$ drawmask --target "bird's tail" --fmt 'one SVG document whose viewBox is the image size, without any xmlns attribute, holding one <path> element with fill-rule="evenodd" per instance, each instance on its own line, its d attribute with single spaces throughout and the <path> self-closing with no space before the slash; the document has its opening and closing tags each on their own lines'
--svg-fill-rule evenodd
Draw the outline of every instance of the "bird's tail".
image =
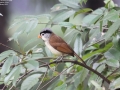
<svg viewBox="0 0 120 90">
<path fill-rule="evenodd" d="M 74 52 L 74 55 L 79 59 L 83 62 L 82 63 L 86 65 L 85 61 L 83 61 L 83 59 Z"/>
</svg>

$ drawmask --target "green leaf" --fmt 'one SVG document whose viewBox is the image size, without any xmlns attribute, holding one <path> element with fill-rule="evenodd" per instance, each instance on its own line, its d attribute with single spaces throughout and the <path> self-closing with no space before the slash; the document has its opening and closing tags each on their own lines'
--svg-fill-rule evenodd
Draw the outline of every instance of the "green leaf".
<svg viewBox="0 0 120 90">
<path fill-rule="evenodd" d="M 20 32 L 13 33 L 15 34 L 13 36 L 9 38 L 9 41 L 12 41 L 13 40 L 17 42 L 18 44 L 18 36 L 23 33 L 22 32 L 21 30 Z"/>
<path fill-rule="evenodd" d="M 100 8 L 96 10 L 91 13 L 92 14 L 87 15 L 84 17 L 82 22 L 86 24 L 94 24 L 103 16 L 105 9 L 106 8 Z"/>
<path fill-rule="evenodd" d="M 119 18 L 119 13 L 115 10 L 111 10 L 107 15 L 103 17 L 104 22 L 105 21 L 108 20 L 114 22 L 118 20 Z"/>
<path fill-rule="evenodd" d="M 59 0 L 61 3 L 69 7 L 74 8 L 80 8 L 79 1 L 77 0 Z"/>
<path fill-rule="evenodd" d="M 12 55 L 17 53 L 12 50 L 8 50 L 3 52 L 0 54 L 0 61 L 4 60 L 6 58 L 10 56 L 8 55 Z"/>
<path fill-rule="evenodd" d="M 119 29 L 120 25 L 120 19 L 119 19 L 114 23 L 112 24 L 105 35 L 105 40 L 107 40 Z"/>
<path fill-rule="evenodd" d="M 108 59 L 106 62 L 107 65 L 118 68 L 119 66 L 119 61 L 114 59 Z"/>
<path fill-rule="evenodd" d="M 101 64 L 97 69 L 97 71 L 101 73 L 105 68 L 105 64 Z"/>
<path fill-rule="evenodd" d="M 86 13 L 94 10 L 90 9 L 91 8 L 84 8 L 82 9 L 81 9 L 74 14 L 74 17 L 78 15 L 79 14 Z"/>
<path fill-rule="evenodd" d="M 76 12 L 74 10 L 70 10 L 68 11 L 64 11 L 61 13 L 60 13 L 53 18 L 52 20 L 53 24 L 56 23 L 61 22 L 65 20 L 74 14 Z M 50 22 L 48 24 L 52 22 L 50 20 Z"/>
<path fill-rule="evenodd" d="M 51 84 L 47 89 L 48 90 L 53 90 L 55 87 L 55 85 L 56 87 L 59 82 L 58 78 L 57 80 L 56 80 L 52 83 Z"/>
<path fill-rule="evenodd" d="M 84 68 L 81 72 L 80 77 L 79 81 L 80 80 L 79 82 L 82 83 L 88 75 L 89 72 L 90 71 Z"/>
<path fill-rule="evenodd" d="M 33 38 L 29 40 L 25 43 L 24 48 L 28 46 L 30 44 L 38 40 L 37 38 Z"/>
<path fill-rule="evenodd" d="M 76 90 L 75 86 L 71 83 L 72 84 L 68 86 L 66 90 Z"/>
<path fill-rule="evenodd" d="M 63 27 L 72 28 L 73 26 L 73 24 L 69 22 L 60 22 L 57 24 Z"/>
<path fill-rule="evenodd" d="M 10 67 L 12 64 L 13 60 L 13 56 L 9 56 L 11 57 L 8 57 L 2 67 L 1 72 L 2 77 L 3 76 L 7 73 L 9 72 L 10 68 Z"/>
<path fill-rule="evenodd" d="M 6 84 L 11 80 L 15 78 L 15 81 L 13 82 L 17 82 L 16 81 L 17 76 L 15 76 L 19 74 L 18 71 L 20 71 L 20 66 L 15 66 L 17 67 L 14 67 L 10 73 L 5 77 L 4 82 Z"/>
<path fill-rule="evenodd" d="M 79 84 L 81 84 L 85 79 L 88 74 L 89 71 L 88 70 L 84 68 L 85 69 L 83 69 L 79 72 L 75 74 L 72 78 L 74 79 L 74 86 L 77 88 Z"/>
<path fill-rule="evenodd" d="M 81 36 L 82 35 L 78 34 L 75 41 L 74 46 L 74 51 L 79 55 L 81 55 L 83 43 L 82 42 Z"/>
<path fill-rule="evenodd" d="M 119 31 L 115 37 L 113 37 L 113 39 L 114 47 L 120 51 L 120 34 Z"/>
<path fill-rule="evenodd" d="M 104 54 L 107 59 L 111 59 L 120 60 L 120 51 L 115 48 L 111 48 L 109 51 Z"/>
<path fill-rule="evenodd" d="M 97 81 L 92 80 L 91 79 L 91 83 L 95 86 L 97 90 L 102 90 L 104 89 L 100 86 L 101 85 L 96 82 Z"/>
<path fill-rule="evenodd" d="M 42 15 L 37 15 L 37 18 L 41 18 L 45 17 L 49 19 L 50 20 L 51 19 L 51 15 L 49 14 L 40 14 Z"/>
<path fill-rule="evenodd" d="M 43 54 L 37 53 L 36 54 L 32 54 L 30 58 L 28 59 L 33 60 L 39 59 L 43 57 Z"/>
<path fill-rule="evenodd" d="M 115 5 L 113 1 L 111 0 L 104 0 L 105 6 L 105 7 L 109 9 L 110 8 L 116 7 L 115 6 Z"/>
<path fill-rule="evenodd" d="M 85 60 L 95 55 L 97 55 L 103 53 L 104 53 L 111 48 L 113 44 L 112 43 L 108 43 L 110 44 L 107 44 L 104 48 L 100 49 L 97 50 L 87 54 L 82 57 L 83 59 L 84 60 Z"/>
<path fill-rule="evenodd" d="M 12 84 L 13 82 L 13 86 L 16 86 L 16 83 L 20 75 L 21 67 L 22 66 L 18 66 L 17 70 L 15 71 L 14 78 Z"/>
<path fill-rule="evenodd" d="M 28 70 L 36 69 L 39 68 L 39 62 L 34 60 L 31 60 L 27 61 L 28 62 L 24 65 L 28 68 Z"/>
<path fill-rule="evenodd" d="M 25 31 L 27 34 L 31 32 L 31 31 L 35 29 L 38 24 L 38 21 L 35 17 L 34 19 L 30 19 L 27 24 L 27 26 Z"/>
<path fill-rule="evenodd" d="M 31 75 L 25 79 L 22 83 L 21 88 L 20 90 L 30 90 L 36 83 L 37 85 L 37 81 L 38 83 L 40 76 L 41 78 L 41 74 L 35 74 Z"/>
<path fill-rule="evenodd" d="M 68 9 L 68 7 L 62 4 L 57 4 L 55 5 L 51 8 L 52 12 L 59 11 L 59 10 Z"/>
<path fill-rule="evenodd" d="M 80 79 L 81 71 L 76 73 L 75 74 L 71 79 L 71 82 L 74 82 L 74 86 L 77 88 L 80 83 Z"/>
<path fill-rule="evenodd" d="M 63 84 L 55 88 L 54 90 L 66 90 L 67 86 L 67 84 L 63 83 Z"/>
<path fill-rule="evenodd" d="M 24 21 L 21 19 L 17 19 L 15 20 L 14 21 L 12 25 L 10 25 L 10 26 L 8 30 L 9 30 L 18 25 L 22 23 Z"/>
<path fill-rule="evenodd" d="M 117 78 L 117 79 L 111 82 L 109 88 L 112 90 L 114 90 L 120 88 L 120 78 Z"/>
</svg>

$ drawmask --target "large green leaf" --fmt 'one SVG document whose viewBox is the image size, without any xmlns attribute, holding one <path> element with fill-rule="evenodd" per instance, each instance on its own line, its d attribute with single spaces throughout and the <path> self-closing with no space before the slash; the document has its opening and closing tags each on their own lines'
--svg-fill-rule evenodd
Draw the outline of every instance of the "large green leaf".
<svg viewBox="0 0 120 90">
<path fill-rule="evenodd" d="M 68 22 L 60 22 L 57 24 L 63 27 L 72 28 L 74 25 L 72 23 Z"/>
<path fill-rule="evenodd" d="M 13 40 L 17 42 L 18 44 L 18 36 L 22 34 L 22 31 L 18 32 L 15 32 L 12 37 L 9 38 L 9 41 Z"/>
<path fill-rule="evenodd" d="M 38 21 L 35 17 L 34 19 L 30 19 L 27 24 L 27 26 L 25 30 L 25 31 L 28 35 L 32 30 L 34 30 L 38 24 Z"/>
<path fill-rule="evenodd" d="M 104 89 L 100 86 L 101 85 L 96 82 L 97 81 L 92 80 L 91 81 L 91 82 L 95 87 L 97 90 L 102 90 Z"/>
<path fill-rule="evenodd" d="M 89 71 L 88 70 L 84 68 L 85 69 L 83 69 L 79 72 L 75 74 L 72 78 L 74 79 L 74 86 L 77 88 L 79 84 L 81 84 L 85 79 L 88 74 Z"/>
<path fill-rule="evenodd" d="M 104 54 L 107 59 L 111 59 L 120 60 L 120 51 L 115 48 L 112 48 Z"/>
<path fill-rule="evenodd" d="M 120 88 L 120 78 L 118 78 L 112 82 L 111 83 L 109 87 L 111 90 L 114 90 Z"/>
<path fill-rule="evenodd" d="M 56 23 L 61 22 L 65 20 L 74 14 L 76 12 L 74 10 L 71 10 L 67 11 L 63 11 L 63 12 L 56 15 L 56 16 L 52 19 L 53 20 L 48 23 L 49 25 L 52 21 L 54 25 L 55 22 Z"/>
<path fill-rule="evenodd" d="M 35 69 L 39 68 L 39 62 L 34 60 L 28 60 L 26 64 L 25 65 L 28 69 L 29 70 Z"/>
<path fill-rule="evenodd" d="M 85 60 L 95 55 L 96 55 L 104 53 L 112 47 L 114 45 L 112 43 L 108 43 L 104 48 L 100 49 L 97 50 L 87 54 L 82 57 L 84 60 Z"/>
<path fill-rule="evenodd" d="M 53 83 L 51 83 L 51 85 L 46 89 L 49 90 L 53 90 L 55 87 L 55 85 L 56 87 L 59 81 L 57 78 L 56 81 L 55 79 Z"/>
<path fill-rule="evenodd" d="M 72 84 L 70 84 L 67 88 L 66 90 L 76 90 L 75 86 Z"/>
<path fill-rule="evenodd" d="M 82 83 L 88 75 L 89 72 L 90 71 L 84 68 L 81 72 L 80 77 L 79 81 L 80 79 L 80 83 Z"/>
<path fill-rule="evenodd" d="M 34 74 L 28 77 L 22 82 L 21 89 L 19 90 L 30 90 L 36 83 L 37 85 L 37 81 L 38 83 L 40 76 L 41 78 L 41 74 Z"/>
<path fill-rule="evenodd" d="M 82 42 L 81 36 L 82 35 L 78 34 L 75 41 L 74 46 L 74 51 L 79 55 L 81 55 L 83 43 Z"/>
<path fill-rule="evenodd" d="M 12 50 L 8 50 L 3 52 L 0 54 L 0 61 L 4 60 L 6 58 L 10 56 L 8 55 L 12 55 L 17 53 Z"/>
<path fill-rule="evenodd" d="M 118 18 L 119 20 L 119 13 L 115 10 L 111 10 L 107 15 L 103 17 L 103 20 L 107 20 L 115 22 Z"/>
<path fill-rule="evenodd" d="M 95 24 L 96 22 L 97 21 L 103 16 L 105 8 L 100 8 L 96 10 L 91 13 L 92 14 L 87 15 L 84 17 L 82 22 L 86 24 Z"/>
<path fill-rule="evenodd" d="M 114 59 L 108 59 L 106 62 L 107 65 L 114 67 L 119 68 L 119 61 Z"/>
<path fill-rule="evenodd" d="M 38 40 L 37 38 L 33 38 L 29 40 L 25 43 L 24 48 L 28 46 L 30 44 Z"/>
<path fill-rule="evenodd" d="M 14 86 L 16 81 L 16 80 L 18 77 L 20 70 L 20 66 L 15 66 L 17 67 L 14 67 L 10 73 L 5 77 L 4 82 L 6 84 L 11 80 L 15 79 L 13 83 Z"/>
<path fill-rule="evenodd" d="M 77 0 L 59 0 L 61 3 L 69 7 L 74 8 L 80 8 L 79 1 Z"/>
<path fill-rule="evenodd" d="M 64 82 L 63 84 L 55 88 L 54 90 L 66 90 L 67 86 L 66 82 L 65 84 Z"/>
<path fill-rule="evenodd" d="M 117 21 L 111 25 L 106 34 L 105 35 L 105 40 L 107 40 L 119 29 L 120 25 L 120 19 L 117 19 Z"/>
<path fill-rule="evenodd" d="M 13 60 L 13 56 L 9 56 L 11 57 L 8 57 L 2 67 L 1 72 L 2 77 L 3 76 L 7 73 L 9 72 L 10 68 L 11 64 L 12 66 Z"/>
</svg>

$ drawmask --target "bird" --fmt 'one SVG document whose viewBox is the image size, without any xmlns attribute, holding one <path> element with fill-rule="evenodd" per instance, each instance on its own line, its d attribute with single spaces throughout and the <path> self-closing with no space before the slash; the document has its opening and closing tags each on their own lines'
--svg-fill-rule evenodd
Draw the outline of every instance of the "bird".
<svg viewBox="0 0 120 90">
<path fill-rule="evenodd" d="M 59 36 L 54 33 L 51 29 L 46 28 L 42 30 L 38 36 L 38 38 L 41 38 L 44 42 L 47 47 L 53 54 L 57 55 L 61 56 L 59 55 L 64 56 L 62 55 L 67 54 L 74 57 L 75 56 L 82 61 L 82 63 L 86 65 L 86 64 L 80 56 L 76 54 L 74 50 Z"/>
</svg>

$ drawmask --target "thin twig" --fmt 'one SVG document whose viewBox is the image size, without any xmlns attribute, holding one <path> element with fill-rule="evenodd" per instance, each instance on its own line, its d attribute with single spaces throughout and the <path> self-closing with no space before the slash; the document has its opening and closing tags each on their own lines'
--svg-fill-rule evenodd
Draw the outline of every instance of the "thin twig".
<svg viewBox="0 0 120 90">
<path fill-rule="evenodd" d="M 34 70 L 31 70 L 29 71 L 24 74 L 17 80 L 16 85 L 20 82 L 20 80 L 30 73 L 31 72 Z M 13 84 L 9 90 L 13 90 L 14 87 Z"/>
<path fill-rule="evenodd" d="M 80 26 L 84 28 L 86 27 L 87 28 L 91 29 L 100 28 L 100 26 L 92 26 L 80 24 L 75 26 Z M 57 23 L 52 23 L 52 25 L 60 25 Z M 103 26 L 101 27 L 104 29 L 110 29 Z M 43 23 L 39 22 L 38 24 L 49 24 L 47 23 Z"/>
<path fill-rule="evenodd" d="M 48 69 L 48 67 L 46 72 L 45 72 L 43 77 L 41 81 L 40 82 L 40 83 L 37 88 L 36 90 L 39 90 L 40 87 L 43 82 L 44 79 L 47 73 Z"/>
<path fill-rule="evenodd" d="M 22 53 L 6 45 L 2 43 L 0 43 L 0 45 L 4 46 L 5 47 L 14 51 L 20 54 L 22 54 Z"/>
<path fill-rule="evenodd" d="M 114 74 L 119 68 L 116 68 L 115 70 L 106 77 L 107 78 Z M 104 80 L 102 80 L 102 85 L 100 86 L 103 86 Z"/>
<path fill-rule="evenodd" d="M 21 81 L 20 80 L 33 71 L 35 70 L 31 70 L 27 72 L 20 77 L 17 81 L 17 83 Z"/>
<path fill-rule="evenodd" d="M 116 69 L 110 74 L 105 78 L 107 78 L 114 74 L 119 68 Z"/>
<path fill-rule="evenodd" d="M 5 90 L 6 86 L 5 84 L 4 87 L 0 90 Z"/>
<path fill-rule="evenodd" d="M 41 90 L 50 83 L 55 79 L 62 74 L 63 74 L 63 72 L 67 71 L 69 68 L 73 66 L 72 64 L 71 66 L 64 70 L 55 77 L 53 78 L 40 88 L 39 90 Z"/>
</svg>

